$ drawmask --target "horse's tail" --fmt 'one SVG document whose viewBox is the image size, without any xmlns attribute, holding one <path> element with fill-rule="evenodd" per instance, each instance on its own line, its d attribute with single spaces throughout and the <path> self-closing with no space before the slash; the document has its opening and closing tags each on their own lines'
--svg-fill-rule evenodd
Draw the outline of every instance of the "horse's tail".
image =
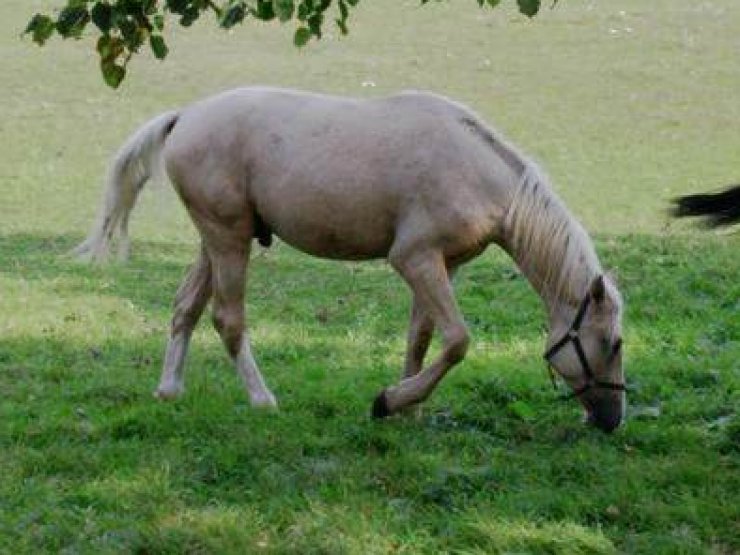
<svg viewBox="0 0 740 555">
<path fill-rule="evenodd" d="M 128 234 L 128 223 L 130 214 L 134 207 L 138 194 L 149 179 L 159 177 L 163 172 L 162 150 L 166 139 L 179 117 L 179 112 L 172 111 L 163 114 L 146 123 L 135 132 L 120 149 L 113 160 L 108 171 L 102 205 L 95 224 L 88 237 L 71 252 L 84 260 L 98 262 L 105 260 L 110 253 L 113 241 L 117 239 L 120 259 L 127 259 L 130 246 Z"/>
<path fill-rule="evenodd" d="M 674 199 L 672 213 L 675 217 L 694 216 L 706 216 L 705 222 L 708 226 L 715 227 L 740 222 L 740 184 L 717 193 L 687 195 Z"/>
</svg>

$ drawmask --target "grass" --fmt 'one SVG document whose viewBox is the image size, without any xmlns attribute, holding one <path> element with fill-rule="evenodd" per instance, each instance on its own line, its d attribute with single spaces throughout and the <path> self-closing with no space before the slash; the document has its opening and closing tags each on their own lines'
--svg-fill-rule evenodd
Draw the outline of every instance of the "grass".
<svg viewBox="0 0 740 555">
<path fill-rule="evenodd" d="M 39 50 L 15 38 L 28 13 L 50 2 L 6 0 L 0 10 L 3 95 L 0 111 L 0 542 L 0 552 L 138 553 L 734 553 L 740 551 L 740 326 L 738 233 L 717 234 L 665 221 L 666 199 L 681 192 L 713 188 L 738 179 L 736 118 L 734 30 L 740 22 L 740 7 L 733 1 L 611 1 L 608 6 L 573 0 L 528 24 L 512 11 L 484 12 L 444 2 L 417 9 L 414 2 L 368 1 L 357 14 L 350 39 L 330 39 L 299 53 L 290 46 L 290 29 L 252 25 L 226 36 L 202 26 L 174 37 L 172 57 L 163 66 L 143 56 L 120 93 L 109 92 L 100 81 L 88 39 Z M 461 271 L 455 287 L 475 340 L 467 359 L 437 390 L 420 420 L 398 418 L 379 423 L 368 418 L 371 399 L 400 372 L 408 301 L 406 289 L 383 263 L 341 264 L 311 259 L 280 245 L 256 257 L 250 276 L 248 310 L 257 357 L 282 406 L 277 415 L 252 411 L 206 318 L 194 336 L 185 397 L 172 404 L 156 403 L 149 396 L 158 378 L 172 297 L 198 246 L 180 205 L 165 191 L 145 194 L 134 222 L 134 257 L 128 265 L 88 268 L 61 256 L 84 235 L 98 201 L 98 184 L 109 156 L 143 118 L 214 91 L 241 83 L 269 83 L 366 95 L 404 88 L 430 88 L 463 99 L 543 162 L 571 208 L 594 234 L 603 263 L 617 271 L 627 304 L 625 333 L 631 419 L 611 437 L 582 426 L 577 406 L 556 399 L 540 362 L 543 316 L 538 299 L 503 254 L 493 249 Z M 386 15 L 390 5 L 402 6 L 397 18 Z"/>
</svg>

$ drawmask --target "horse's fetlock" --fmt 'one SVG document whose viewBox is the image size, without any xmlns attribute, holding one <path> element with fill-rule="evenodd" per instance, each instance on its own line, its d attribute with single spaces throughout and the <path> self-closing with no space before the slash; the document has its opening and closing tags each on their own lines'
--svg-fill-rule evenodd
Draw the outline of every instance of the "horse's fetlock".
<svg viewBox="0 0 740 555">
<path fill-rule="evenodd" d="M 470 337 L 468 331 L 463 327 L 456 329 L 448 335 L 445 338 L 446 347 L 444 357 L 449 364 L 455 364 L 461 361 L 465 356 L 470 343 Z"/>
</svg>

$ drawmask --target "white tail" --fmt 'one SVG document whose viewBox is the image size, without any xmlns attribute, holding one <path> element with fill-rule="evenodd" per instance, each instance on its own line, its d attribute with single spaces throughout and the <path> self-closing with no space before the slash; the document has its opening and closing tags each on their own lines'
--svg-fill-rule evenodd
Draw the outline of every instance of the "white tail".
<svg viewBox="0 0 740 555">
<path fill-rule="evenodd" d="M 178 112 L 172 111 L 163 114 L 146 123 L 131 136 L 116 155 L 108 171 L 102 205 L 95 224 L 88 237 L 71 252 L 84 261 L 102 262 L 109 256 L 113 242 L 117 240 L 119 259 L 127 259 L 131 245 L 128 235 L 128 223 L 130 214 L 134 207 L 138 194 L 149 179 L 156 177 L 163 172 L 161 155 L 165 140 L 178 118 Z"/>
</svg>

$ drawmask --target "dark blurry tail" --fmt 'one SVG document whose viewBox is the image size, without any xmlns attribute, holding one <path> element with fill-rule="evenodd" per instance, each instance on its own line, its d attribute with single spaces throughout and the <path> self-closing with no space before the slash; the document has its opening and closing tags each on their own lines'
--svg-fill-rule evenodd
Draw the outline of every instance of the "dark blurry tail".
<svg viewBox="0 0 740 555">
<path fill-rule="evenodd" d="M 740 184 L 718 193 L 710 194 L 697 194 L 680 197 L 673 200 L 672 215 L 676 217 L 693 216 L 705 216 L 704 222 L 711 227 L 729 225 L 740 222 Z"/>
</svg>

